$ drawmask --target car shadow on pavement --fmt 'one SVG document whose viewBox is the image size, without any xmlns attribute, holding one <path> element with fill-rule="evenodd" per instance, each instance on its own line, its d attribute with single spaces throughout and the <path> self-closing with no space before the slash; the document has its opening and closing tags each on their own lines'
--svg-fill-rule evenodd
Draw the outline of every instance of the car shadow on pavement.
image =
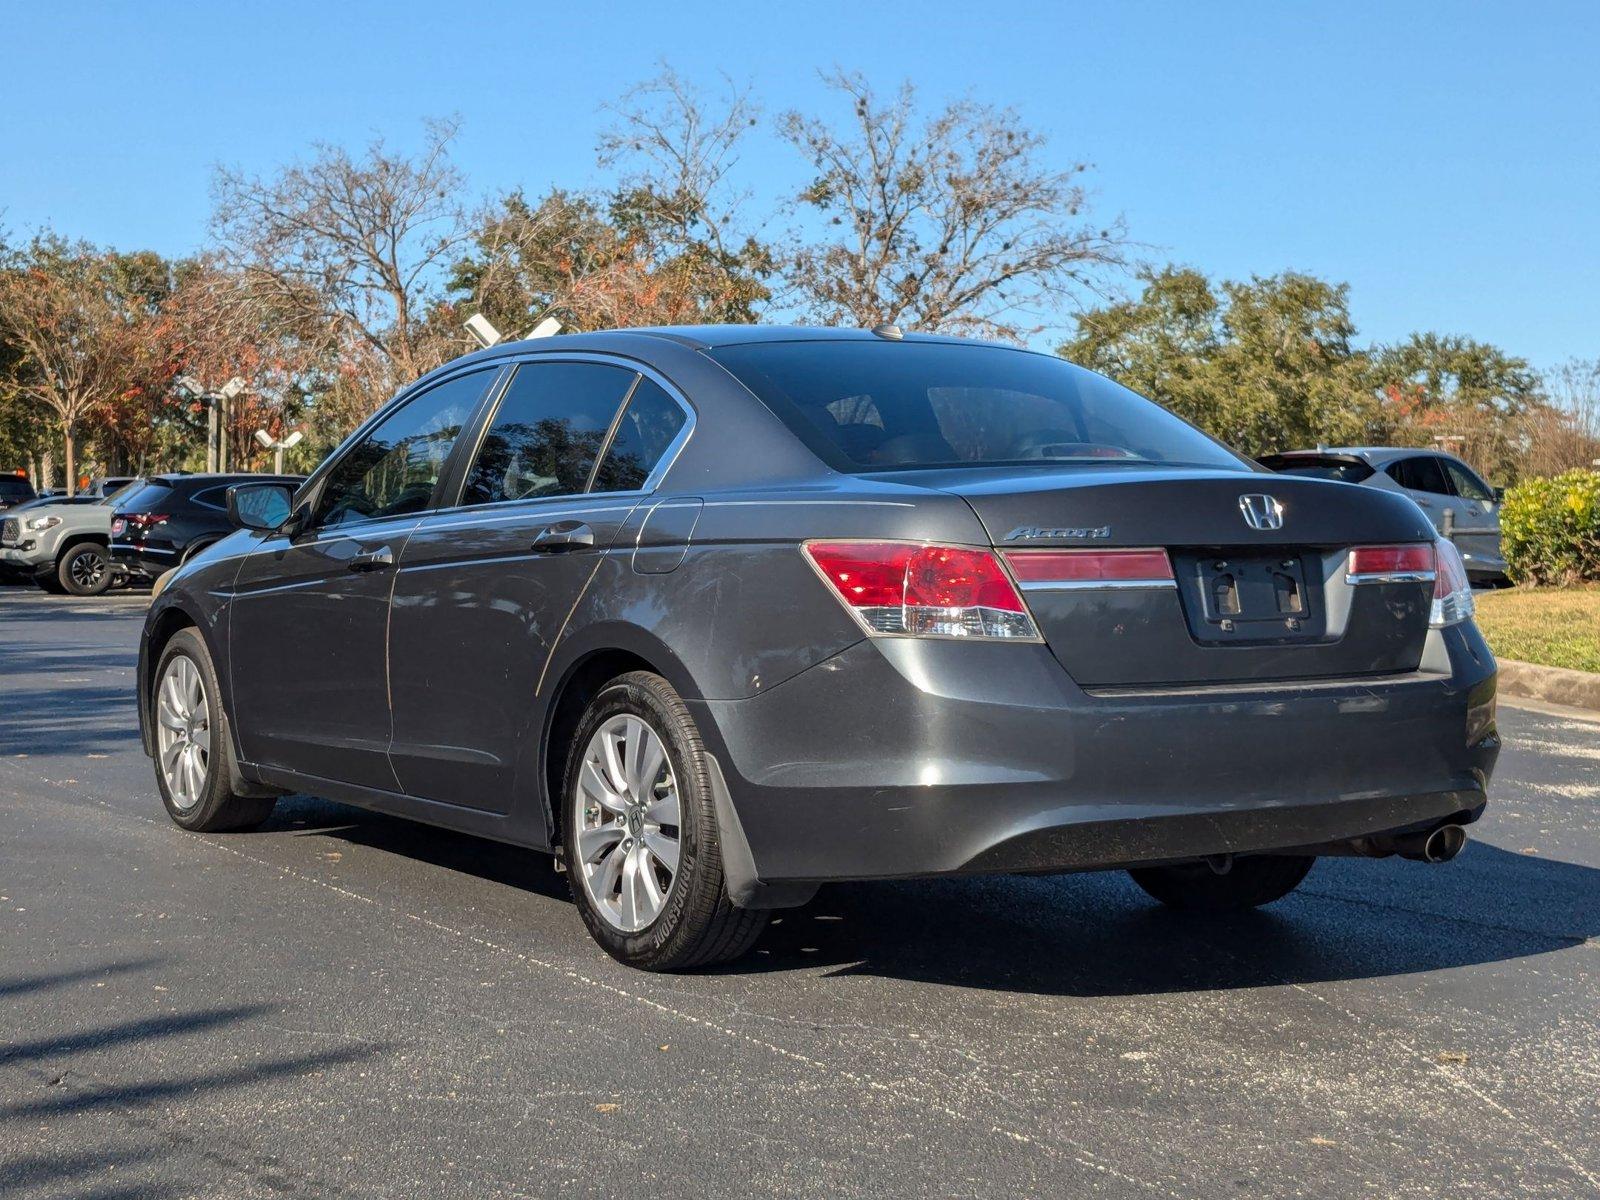
<svg viewBox="0 0 1600 1200">
<path fill-rule="evenodd" d="M 551 898 L 568 899 L 569 893 L 564 878 L 553 870 L 550 856 L 512 845 L 443 830 L 415 822 L 304 795 L 281 798 L 264 830 L 285 829 L 299 834 L 328 837 L 409 858 L 416 861 Z"/>
<path fill-rule="evenodd" d="M 1056 877 L 965 879 L 833 886 L 805 908 L 781 914 L 748 961 L 725 968 L 731 973 L 834 967 L 835 973 L 900 978 L 955 986 L 1057 995 L 1114 996 L 1244 988 L 1387 977 L 1516 959 L 1571 948 L 1600 933 L 1600 870 L 1473 843 L 1455 865 L 1433 867 L 1395 860 L 1324 859 L 1295 895 L 1264 909 L 1219 917 L 1175 912 L 1154 904 L 1120 871 Z"/>
<path fill-rule="evenodd" d="M 1200 917 L 1158 907 L 1120 871 L 1056 876 L 1002 876 L 830 885 L 804 908 L 780 911 L 751 955 L 713 972 L 732 976 L 801 970 L 880 976 L 964 987 L 1063 995 L 1106 996 L 1232 989 L 1393 976 L 1522 958 L 1565 949 L 1600 934 L 1600 870 L 1473 842 L 1454 864 L 1431 866 L 1399 860 L 1324 859 L 1296 894 L 1269 908 L 1223 917 Z M 546 855 L 315 799 L 285 798 L 267 827 L 336 838 L 549 898 L 567 899 L 567 886 Z"/>
</svg>

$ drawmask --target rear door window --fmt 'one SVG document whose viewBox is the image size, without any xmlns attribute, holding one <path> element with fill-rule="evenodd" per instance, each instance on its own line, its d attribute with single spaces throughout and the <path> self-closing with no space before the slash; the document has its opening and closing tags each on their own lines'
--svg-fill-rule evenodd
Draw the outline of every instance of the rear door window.
<svg viewBox="0 0 1600 1200">
<path fill-rule="evenodd" d="M 1397 461 L 1387 468 L 1388 474 L 1404 489 L 1448 496 L 1452 492 L 1438 457 L 1431 455 L 1417 455 Z"/>
<path fill-rule="evenodd" d="M 641 378 L 629 400 L 611 444 L 597 472 L 592 490 L 601 492 L 641 490 L 688 422 L 686 411 L 660 386 L 648 378 Z"/>
<path fill-rule="evenodd" d="M 1468 500 L 1493 502 L 1495 498 L 1493 492 L 1478 477 L 1461 465 L 1452 461 L 1445 460 L 1445 468 L 1457 495 Z"/>
<path fill-rule="evenodd" d="M 583 493 L 621 404 L 639 375 L 625 368 L 587 361 L 521 364 L 501 400 L 466 479 L 460 503 L 471 505 Z"/>
</svg>

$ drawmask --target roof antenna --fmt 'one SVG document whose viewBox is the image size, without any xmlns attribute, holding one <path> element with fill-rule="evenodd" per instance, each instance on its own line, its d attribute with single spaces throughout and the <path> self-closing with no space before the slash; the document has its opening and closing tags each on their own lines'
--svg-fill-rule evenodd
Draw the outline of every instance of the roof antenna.
<svg viewBox="0 0 1600 1200">
<path fill-rule="evenodd" d="M 902 340 L 904 335 L 902 330 L 897 324 L 885 323 L 872 327 L 871 332 L 880 337 L 890 340 Z"/>
</svg>

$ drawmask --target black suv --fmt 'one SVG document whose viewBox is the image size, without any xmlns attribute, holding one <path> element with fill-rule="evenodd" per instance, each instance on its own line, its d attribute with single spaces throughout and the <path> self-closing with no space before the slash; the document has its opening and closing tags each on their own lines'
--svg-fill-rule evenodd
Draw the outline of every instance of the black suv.
<svg viewBox="0 0 1600 1200">
<path fill-rule="evenodd" d="M 254 474 L 170 474 L 153 476 L 118 501 L 111 524 L 111 549 L 113 561 L 132 575 L 155 577 L 186 560 L 234 530 L 227 513 L 227 488 L 235 484 L 272 482 L 297 488 L 303 477 Z"/>
<path fill-rule="evenodd" d="M 35 490 L 26 477 L 9 474 L 0 475 L 0 512 L 35 498 Z"/>
</svg>

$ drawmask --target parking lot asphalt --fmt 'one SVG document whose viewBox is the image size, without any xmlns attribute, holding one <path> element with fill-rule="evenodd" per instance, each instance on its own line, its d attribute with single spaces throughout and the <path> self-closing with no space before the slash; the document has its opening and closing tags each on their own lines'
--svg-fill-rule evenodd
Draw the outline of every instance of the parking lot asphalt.
<svg viewBox="0 0 1600 1200">
<path fill-rule="evenodd" d="M 534 1196 L 1576 1197 L 1600 1193 L 1600 726 L 1564 713 L 1501 707 L 1505 747 L 1488 814 L 1455 864 L 1324 860 L 1296 895 L 1270 909 L 1218 922 L 1160 911 L 1121 874 L 859 885 L 826 889 L 810 907 L 783 915 L 748 961 L 709 974 L 649 977 L 614 964 L 590 942 L 547 858 L 309 798 L 285 799 L 262 832 L 192 836 L 167 822 L 137 740 L 133 679 L 142 596 L 80 601 L 0 587 L 0 1194 L 7 1197 Z"/>
</svg>

